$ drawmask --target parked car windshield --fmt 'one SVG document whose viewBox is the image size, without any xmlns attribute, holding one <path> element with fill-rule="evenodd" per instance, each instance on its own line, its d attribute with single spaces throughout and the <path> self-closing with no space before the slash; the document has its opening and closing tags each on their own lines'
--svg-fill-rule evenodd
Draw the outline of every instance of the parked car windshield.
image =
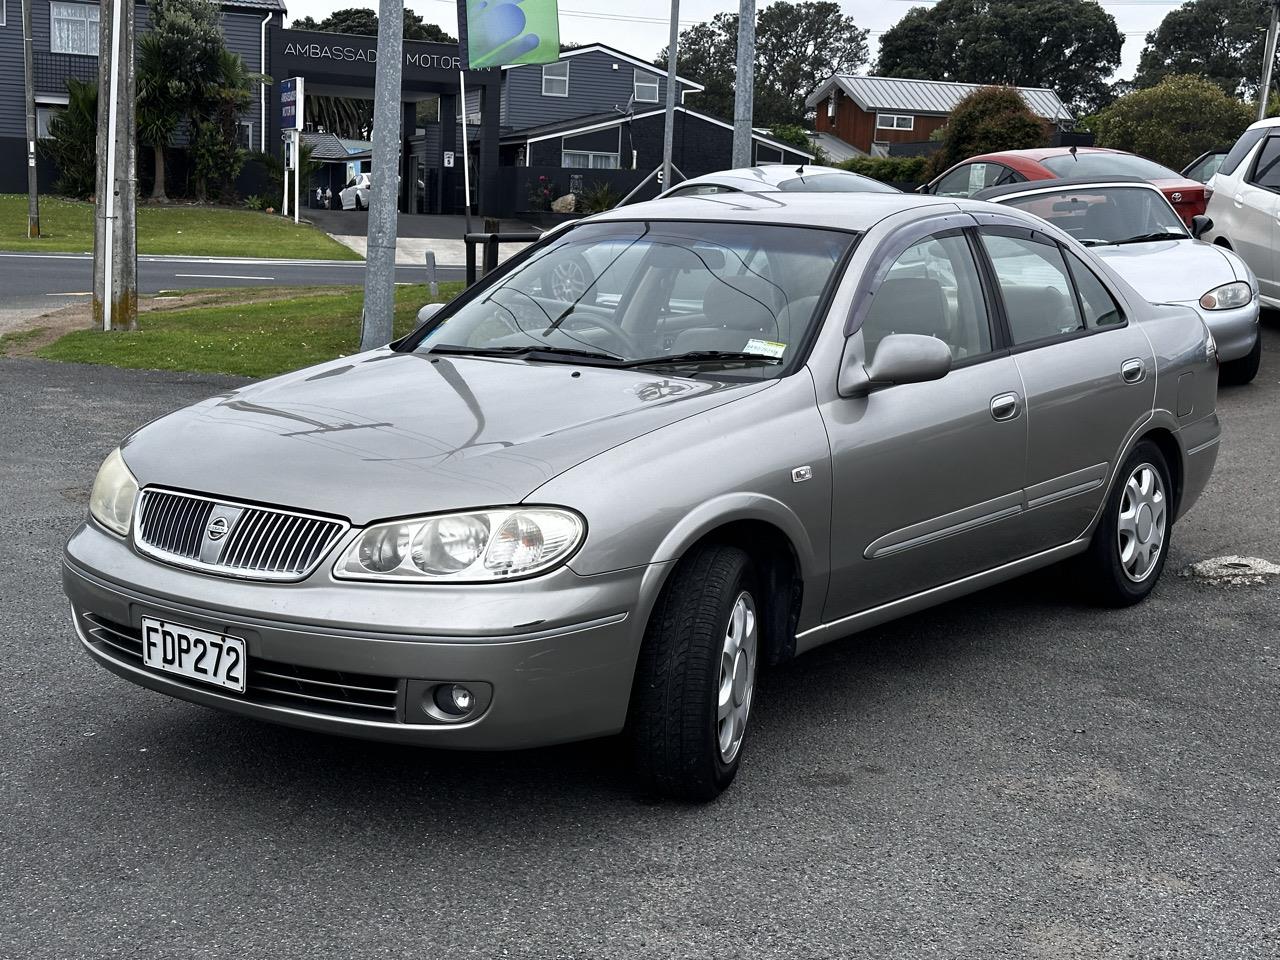
<svg viewBox="0 0 1280 960">
<path fill-rule="evenodd" d="M 1188 235 L 1181 220 L 1157 189 L 1136 186 L 1090 187 L 1039 193 L 1000 201 L 1038 216 L 1065 231 L 1085 245 L 1100 245 L 1167 238 L 1184 240 Z"/>
<path fill-rule="evenodd" d="M 1166 167 L 1141 157 L 1123 153 L 1093 152 L 1080 151 L 1073 155 L 1069 153 L 1053 156 L 1039 162 L 1059 178 L 1085 178 L 1115 176 L 1135 177 L 1147 180 L 1179 179 L 1180 175 Z"/>
<path fill-rule="evenodd" d="M 528 355 L 543 359 L 613 366 L 626 364 L 681 367 L 680 373 L 730 369 L 734 377 L 766 378 L 780 375 L 805 345 L 825 289 L 856 235 L 848 232 L 791 226 L 687 221 L 589 223 L 566 231 L 468 301 L 429 324 L 413 349 L 431 352 Z"/>
</svg>

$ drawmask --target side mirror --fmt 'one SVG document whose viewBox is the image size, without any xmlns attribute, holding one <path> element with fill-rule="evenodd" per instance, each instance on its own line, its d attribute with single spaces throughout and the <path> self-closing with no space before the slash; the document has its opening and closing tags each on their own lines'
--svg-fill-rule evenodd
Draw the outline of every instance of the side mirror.
<svg viewBox="0 0 1280 960">
<path fill-rule="evenodd" d="M 886 386 L 936 380 L 943 378 L 951 370 L 952 358 L 950 350 L 944 342 L 934 337 L 914 334 L 891 334 L 880 340 L 870 366 L 865 366 L 852 355 L 847 341 L 838 383 L 838 392 L 845 397 L 859 397 Z"/>
<path fill-rule="evenodd" d="M 425 322 L 430 319 L 443 308 L 446 304 L 438 303 L 431 303 L 423 306 L 417 313 L 417 320 L 420 324 Z"/>
<path fill-rule="evenodd" d="M 1212 219 L 1204 215 L 1197 215 L 1192 218 L 1191 229 L 1191 234 L 1195 239 L 1199 239 L 1214 227 Z"/>
</svg>

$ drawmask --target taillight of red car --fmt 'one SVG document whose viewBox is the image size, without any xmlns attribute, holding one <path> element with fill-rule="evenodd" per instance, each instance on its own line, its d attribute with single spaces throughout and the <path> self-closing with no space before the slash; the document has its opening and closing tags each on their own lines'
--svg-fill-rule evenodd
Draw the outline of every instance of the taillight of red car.
<svg viewBox="0 0 1280 960">
<path fill-rule="evenodd" d="M 1193 217 L 1204 214 L 1206 210 L 1210 191 L 1205 185 L 1195 184 L 1193 185 L 1161 188 L 1163 192 L 1186 225 L 1190 226 Z"/>
</svg>

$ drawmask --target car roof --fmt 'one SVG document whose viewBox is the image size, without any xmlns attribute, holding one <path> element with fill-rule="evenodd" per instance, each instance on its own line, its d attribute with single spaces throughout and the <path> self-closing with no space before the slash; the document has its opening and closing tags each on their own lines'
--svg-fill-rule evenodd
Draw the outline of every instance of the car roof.
<svg viewBox="0 0 1280 960">
<path fill-rule="evenodd" d="M 729 186 L 745 192 L 776 190 L 778 184 L 804 176 L 832 175 L 880 184 L 880 182 L 861 174 L 839 168 L 815 164 L 771 163 L 719 171 L 690 178 L 677 183 L 664 193 L 668 193 L 691 185 L 710 184 Z"/>
<path fill-rule="evenodd" d="M 956 199 L 904 193 L 771 193 L 735 193 L 659 198 L 614 209 L 588 218 L 587 223 L 643 220 L 666 221 L 670 220 L 736 222 L 758 224 L 798 225 L 863 232 L 885 218 L 905 211 L 933 209 L 934 214 L 974 209 L 995 209 L 987 204 L 963 202 Z M 1003 213 L 1011 208 L 1000 208 Z"/>
<path fill-rule="evenodd" d="M 1251 130 L 1265 128 L 1280 126 L 1280 116 L 1275 117 L 1269 117 L 1252 123 L 1247 129 Z"/>
<path fill-rule="evenodd" d="M 1152 190 L 1157 193 L 1162 193 L 1151 181 L 1140 178 L 1124 176 L 1102 177 L 1082 177 L 1032 181 L 1003 185 L 984 189 L 974 194 L 972 199 L 998 202 L 1000 198 L 1010 196 L 1070 189 L 1116 187 L 1134 187 Z"/>
<path fill-rule="evenodd" d="M 1071 153 L 1072 147 L 1045 147 L 1041 148 L 1010 150 L 993 152 L 969 158 L 970 161 L 1006 158 L 1022 158 L 1034 161 L 1038 161 Z M 1076 153 L 1101 153 L 1120 154 L 1129 152 L 1114 149 L 1088 146 L 1075 147 Z"/>
</svg>

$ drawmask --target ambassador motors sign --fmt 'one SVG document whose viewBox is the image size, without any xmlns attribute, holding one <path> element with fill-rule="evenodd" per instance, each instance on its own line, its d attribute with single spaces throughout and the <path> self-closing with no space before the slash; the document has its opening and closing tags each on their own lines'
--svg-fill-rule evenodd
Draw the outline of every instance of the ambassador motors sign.
<svg viewBox="0 0 1280 960">
<path fill-rule="evenodd" d="M 284 56 L 321 63 L 377 64 L 377 46 L 368 48 L 343 44 L 289 41 L 284 46 Z M 436 53 L 406 49 L 403 55 L 405 67 L 457 71 L 464 66 L 459 48 L 453 48 L 454 53 Z"/>
</svg>

